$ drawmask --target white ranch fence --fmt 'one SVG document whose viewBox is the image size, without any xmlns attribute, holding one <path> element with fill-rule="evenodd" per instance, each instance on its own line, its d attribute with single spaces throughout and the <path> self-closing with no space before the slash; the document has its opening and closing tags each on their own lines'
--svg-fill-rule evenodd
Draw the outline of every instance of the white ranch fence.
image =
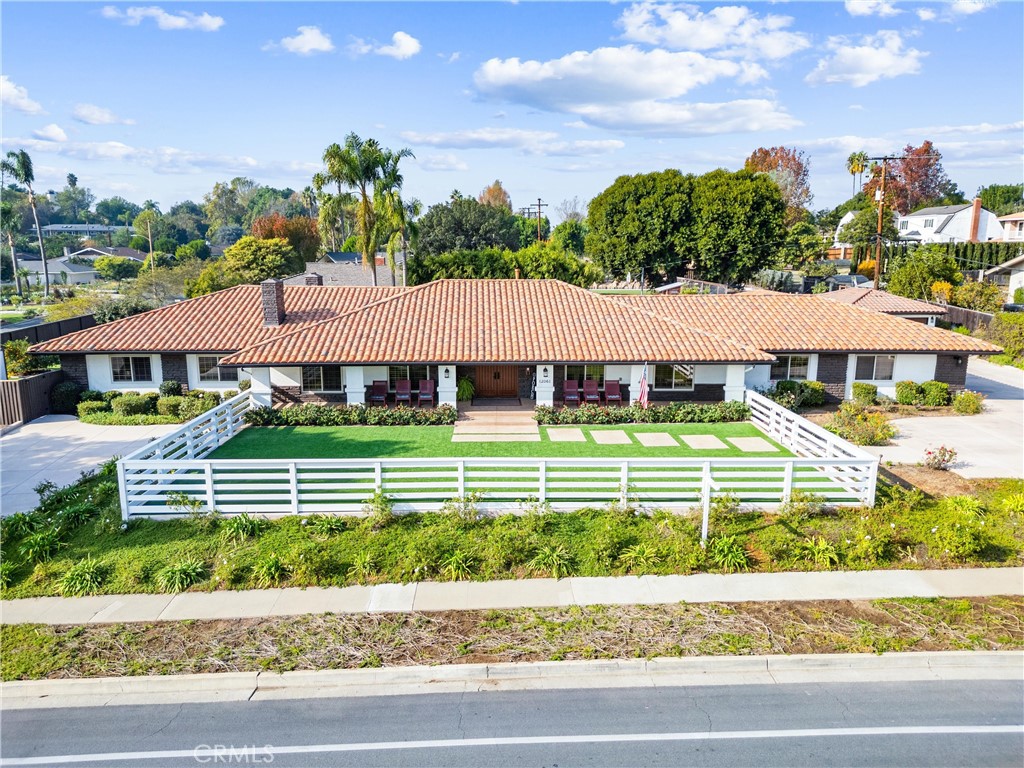
<svg viewBox="0 0 1024 768">
<path fill-rule="evenodd" d="M 427 511 L 440 509 L 446 500 L 478 493 L 481 511 L 522 509 L 530 501 L 549 503 L 554 509 L 569 510 L 615 501 L 676 510 L 703 507 L 705 522 L 713 497 L 730 494 L 744 503 L 769 507 L 787 502 L 795 492 L 816 495 L 828 503 L 839 505 L 873 504 L 876 484 L 878 459 L 750 390 L 745 394 L 754 424 L 797 456 L 693 459 L 496 458 L 264 459 L 213 459 L 203 458 L 244 427 L 243 414 L 251 405 L 245 392 L 118 462 L 123 517 L 169 518 L 183 514 L 171 495 L 183 494 L 205 506 L 225 514 L 250 513 L 273 517 L 290 514 L 360 514 L 365 500 L 377 491 L 389 495 L 397 511 Z"/>
</svg>

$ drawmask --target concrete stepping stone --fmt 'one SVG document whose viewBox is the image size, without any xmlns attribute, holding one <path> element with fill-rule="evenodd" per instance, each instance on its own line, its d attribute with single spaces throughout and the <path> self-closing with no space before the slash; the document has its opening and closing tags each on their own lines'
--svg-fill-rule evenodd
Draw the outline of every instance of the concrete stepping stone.
<svg viewBox="0 0 1024 768">
<path fill-rule="evenodd" d="M 586 442 L 586 438 L 581 429 L 577 428 L 548 428 L 547 433 L 548 439 L 553 442 Z"/>
<path fill-rule="evenodd" d="M 730 447 L 715 435 L 681 435 L 680 438 L 689 448 L 696 450 L 724 450 Z"/>
<path fill-rule="evenodd" d="M 636 436 L 640 443 L 646 447 L 678 447 L 678 444 L 671 434 L 662 432 L 637 432 Z"/>
<path fill-rule="evenodd" d="M 623 430 L 593 430 L 590 433 L 595 443 L 603 445 L 616 445 L 633 444 L 630 438 Z"/>
<path fill-rule="evenodd" d="M 536 433 L 532 434 L 492 434 L 471 433 L 467 434 L 458 434 L 452 436 L 452 442 L 541 442 L 540 435 Z"/>
<path fill-rule="evenodd" d="M 774 446 L 765 439 L 758 437 L 739 437 L 737 438 L 727 438 L 734 446 L 743 452 L 777 452 L 778 448 Z"/>
<path fill-rule="evenodd" d="M 454 430 L 454 434 L 486 433 L 495 434 L 499 433 L 510 434 L 528 434 L 537 433 L 538 428 L 535 422 L 531 424 L 456 424 Z"/>
</svg>

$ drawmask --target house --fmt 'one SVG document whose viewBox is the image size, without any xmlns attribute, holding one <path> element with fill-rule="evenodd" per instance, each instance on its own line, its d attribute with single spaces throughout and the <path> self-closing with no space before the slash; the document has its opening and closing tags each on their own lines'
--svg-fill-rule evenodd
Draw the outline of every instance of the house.
<svg viewBox="0 0 1024 768">
<path fill-rule="evenodd" d="M 286 285 L 305 285 L 307 276 L 314 275 L 321 277 L 323 285 L 349 286 L 373 286 L 373 275 L 369 268 L 364 266 L 360 254 L 352 254 L 358 258 L 346 260 L 314 262 L 305 262 L 305 273 L 283 279 Z M 377 285 L 386 286 L 403 285 L 405 278 L 404 263 L 396 263 L 396 270 L 394 274 L 385 263 L 381 262 L 376 267 Z"/>
<path fill-rule="evenodd" d="M 1003 228 L 995 214 L 982 207 L 980 198 L 975 198 L 974 203 L 923 208 L 903 216 L 898 216 L 896 224 L 900 240 L 921 243 L 982 242 L 1002 239 Z"/>
<path fill-rule="evenodd" d="M 60 234 L 70 234 L 85 237 L 90 237 L 96 235 L 111 235 L 117 232 L 127 229 L 129 233 L 134 233 L 134 227 L 116 226 L 91 223 L 84 224 L 52 224 L 46 225 L 41 228 L 44 236 Z"/>
<path fill-rule="evenodd" d="M 900 296 L 868 287 L 853 287 L 832 291 L 821 294 L 823 298 L 848 304 L 868 310 L 882 313 L 934 326 L 937 319 L 947 315 L 947 311 L 941 306 Z"/>
<path fill-rule="evenodd" d="M 132 248 L 115 246 L 111 247 L 96 247 L 91 246 L 72 252 L 65 247 L 65 256 L 80 259 L 87 259 L 91 261 L 101 257 L 113 257 L 128 258 L 137 261 L 144 261 L 148 254 L 144 253 Z"/>
<path fill-rule="evenodd" d="M 66 255 L 58 258 L 47 259 L 47 268 L 51 285 L 59 284 L 76 285 L 94 282 L 97 277 L 96 268 L 89 262 L 81 262 Z M 29 274 L 27 278 L 29 285 L 42 285 L 44 281 L 44 273 L 41 259 L 37 259 L 31 261 L 19 262 L 19 266 L 28 270 Z"/>
<path fill-rule="evenodd" d="M 894 394 L 895 381 L 938 379 L 956 390 L 964 387 L 967 356 L 998 353 L 999 348 L 981 340 L 815 296 L 773 294 L 603 296 L 556 280 L 440 280 L 411 288 L 325 286 L 309 275 L 310 285 L 285 285 L 281 280 L 238 286 L 36 344 L 32 352 L 59 355 L 66 377 L 90 389 L 152 391 L 171 378 L 189 388 L 236 389 L 240 378 L 251 378 L 253 395 L 262 403 L 315 402 L 364 403 L 370 383 L 434 379 L 440 403 L 455 404 L 457 382 L 464 377 L 474 381 L 477 397 L 518 397 L 549 406 L 561 400 L 566 380 L 619 380 L 627 398 L 636 401 L 646 371 L 650 400 L 743 400 L 745 390 L 785 378 L 821 380 L 833 399 L 849 397 L 853 381 L 875 382 L 883 394 Z"/>
<path fill-rule="evenodd" d="M 989 269 L 984 272 L 984 278 L 988 281 L 1004 287 L 1007 291 L 1008 298 L 1012 302 L 1015 289 L 1024 288 L 1024 251 L 1017 256 L 995 267 Z"/>
<path fill-rule="evenodd" d="M 868 278 L 859 274 L 849 274 L 847 275 L 834 275 L 824 279 L 822 282 L 826 285 L 829 292 L 837 291 L 850 288 L 858 288 L 868 286 L 873 282 Z"/>
<path fill-rule="evenodd" d="M 1024 243 L 1024 210 L 1001 217 L 998 220 L 1002 229 L 1002 235 L 1001 239 L 1005 242 L 1020 242 Z"/>
</svg>

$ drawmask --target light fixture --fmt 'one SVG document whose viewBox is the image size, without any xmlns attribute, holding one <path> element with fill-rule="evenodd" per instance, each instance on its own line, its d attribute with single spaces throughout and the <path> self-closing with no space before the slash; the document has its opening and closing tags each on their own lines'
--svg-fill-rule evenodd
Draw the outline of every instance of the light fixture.
<svg viewBox="0 0 1024 768">
<path fill-rule="evenodd" d="M 547 365 L 542 368 L 542 377 L 543 379 L 547 379 L 549 374 L 549 370 Z"/>
<path fill-rule="evenodd" d="M 962 366 L 963 362 L 963 360 L 962 356 L 954 356 L 954 361 L 956 366 L 958 367 Z"/>
<path fill-rule="evenodd" d="M 450 378 L 450 369 L 449 367 L 445 367 L 444 372 L 444 376 L 445 380 Z"/>
</svg>

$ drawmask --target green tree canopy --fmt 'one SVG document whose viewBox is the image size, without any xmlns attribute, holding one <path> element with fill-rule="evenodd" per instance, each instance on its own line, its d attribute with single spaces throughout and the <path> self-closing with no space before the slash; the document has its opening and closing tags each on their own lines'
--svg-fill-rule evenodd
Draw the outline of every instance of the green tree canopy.
<svg viewBox="0 0 1024 768">
<path fill-rule="evenodd" d="M 194 259 L 201 260 L 205 260 L 209 258 L 211 254 L 210 248 L 207 244 L 205 240 L 198 239 L 177 247 L 175 253 L 175 257 L 179 262 Z"/>
<path fill-rule="evenodd" d="M 115 280 L 119 282 L 123 280 L 136 277 L 143 265 L 134 259 L 112 256 L 103 256 L 95 259 L 94 266 L 99 276 L 109 280 Z"/>
<path fill-rule="evenodd" d="M 932 298 L 931 286 L 939 280 L 957 286 L 963 281 L 963 276 L 960 272 L 955 261 L 942 245 L 922 245 L 909 252 L 903 257 L 889 270 L 887 288 L 889 292 L 910 298 L 928 300 Z"/>
<path fill-rule="evenodd" d="M 1024 210 L 1024 183 L 1019 184 L 994 184 L 983 187 L 977 191 L 984 208 L 1000 216 Z"/>
<path fill-rule="evenodd" d="M 95 212 L 98 219 L 109 226 L 121 225 L 128 226 L 141 211 L 141 207 L 119 196 L 99 200 L 95 206 Z"/>
<path fill-rule="evenodd" d="M 585 240 L 587 229 L 583 219 L 566 219 L 555 227 L 551 234 L 551 239 L 554 244 L 562 249 L 581 256 L 585 251 Z"/>
<path fill-rule="evenodd" d="M 242 282 L 257 283 L 270 278 L 280 278 L 289 274 L 289 265 L 295 257 L 295 252 L 286 240 L 280 238 L 262 239 L 247 235 L 225 250 L 223 260 L 226 271 L 234 273 L 242 278 Z"/>
<path fill-rule="evenodd" d="M 431 206 L 419 222 L 419 234 L 417 253 L 424 256 L 433 256 L 456 251 L 482 251 L 490 248 L 515 249 L 519 247 L 520 233 L 514 216 L 503 207 L 484 205 L 472 198 L 467 198 L 460 195 L 445 203 Z"/>
<path fill-rule="evenodd" d="M 877 222 L 878 212 L 876 207 L 868 205 L 858 210 L 853 220 L 844 225 L 838 236 L 841 242 L 853 244 L 864 244 L 876 242 L 877 238 Z M 899 235 L 894 222 L 891 210 L 886 209 L 883 216 L 882 238 L 884 242 L 891 242 L 897 240 Z"/>
<path fill-rule="evenodd" d="M 602 270 L 592 263 L 552 243 L 545 242 L 515 251 L 507 249 L 485 249 L 477 251 L 457 251 L 436 255 L 426 255 L 418 254 L 410 261 L 408 274 L 409 284 L 419 284 L 439 279 L 507 279 L 515 277 L 517 268 L 522 279 L 555 279 L 586 287 L 601 281 L 603 274 Z"/>
<path fill-rule="evenodd" d="M 516 215 L 515 219 L 519 234 L 518 248 L 526 248 L 538 242 L 538 231 L 537 218 L 535 217 Z M 540 224 L 540 241 L 545 241 L 550 237 L 551 231 L 550 221 L 547 216 L 542 216 Z"/>
</svg>

